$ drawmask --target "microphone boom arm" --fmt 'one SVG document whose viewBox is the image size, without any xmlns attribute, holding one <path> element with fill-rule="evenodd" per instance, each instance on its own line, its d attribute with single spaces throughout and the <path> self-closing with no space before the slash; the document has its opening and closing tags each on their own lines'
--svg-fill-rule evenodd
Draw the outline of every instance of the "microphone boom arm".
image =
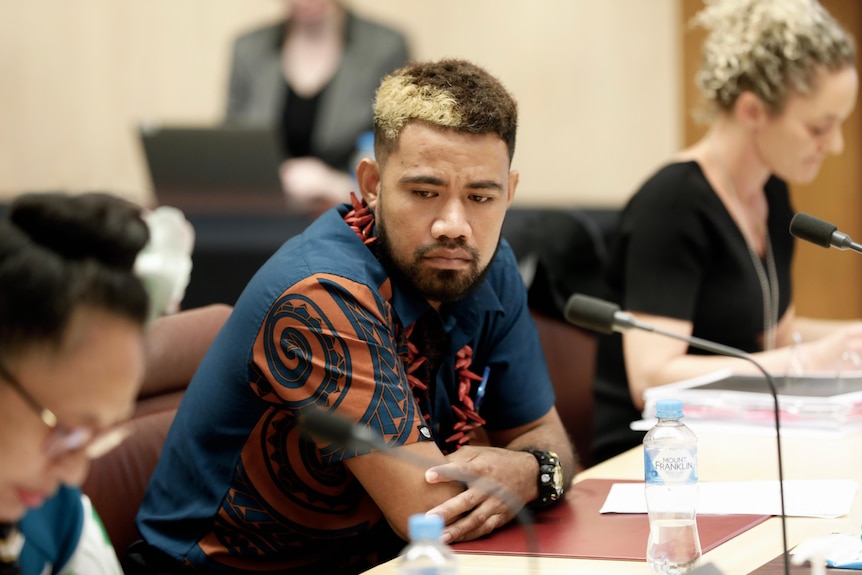
<svg viewBox="0 0 862 575">
<path fill-rule="evenodd" d="M 845 233 L 836 231 L 832 235 L 830 241 L 830 245 L 840 250 L 845 250 L 849 249 L 858 253 L 862 253 L 862 244 L 853 241 L 851 237 Z"/>
</svg>

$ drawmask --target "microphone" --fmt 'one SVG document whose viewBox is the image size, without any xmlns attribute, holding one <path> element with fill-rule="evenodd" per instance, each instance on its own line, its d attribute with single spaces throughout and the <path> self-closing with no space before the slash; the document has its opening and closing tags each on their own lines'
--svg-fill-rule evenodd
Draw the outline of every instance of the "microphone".
<svg viewBox="0 0 862 575">
<path fill-rule="evenodd" d="M 793 217 L 790 224 L 790 234 L 795 237 L 826 248 L 833 247 L 843 250 L 849 249 L 858 253 L 862 253 L 862 244 L 854 242 L 850 236 L 837 230 L 837 226 L 805 213 L 796 213 Z"/>
<path fill-rule="evenodd" d="M 313 435 L 349 449 L 363 448 L 378 451 L 390 452 L 391 448 L 384 442 L 382 437 L 366 427 L 357 425 L 351 420 L 321 408 L 306 410 L 299 419 L 299 425 L 306 434 Z"/>
<path fill-rule="evenodd" d="M 789 575 L 790 571 L 787 540 L 782 453 L 780 429 L 778 394 L 776 385 L 772 376 L 760 363 L 747 353 L 738 349 L 692 336 L 686 336 L 663 330 L 636 320 L 630 313 L 621 311 L 619 306 L 611 302 L 580 294 L 574 294 L 568 299 L 564 312 L 566 320 L 577 326 L 605 334 L 616 332 L 623 333 L 631 329 L 638 329 L 686 342 L 689 346 L 715 354 L 742 359 L 751 363 L 765 376 L 772 397 L 775 421 L 782 534 L 784 574 Z"/>
<path fill-rule="evenodd" d="M 297 422 L 304 433 L 321 438 L 350 449 L 368 449 L 381 452 L 421 468 L 427 468 L 440 464 L 424 457 L 418 456 L 407 450 L 398 450 L 386 443 L 381 435 L 342 416 L 327 410 L 317 407 L 303 411 Z M 504 486 L 480 476 L 464 471 L 456 473 L 449 473 L 447 477 L 475 487 L 484 493 L 499 498 L 510 510 L 515 511 L 515 518 L 524 529 L 528 550 L 528 573 L 539 573 L 537 561 L 539 555 L 538 542 L 531 513 L 521 500 Z"/>
</svg>

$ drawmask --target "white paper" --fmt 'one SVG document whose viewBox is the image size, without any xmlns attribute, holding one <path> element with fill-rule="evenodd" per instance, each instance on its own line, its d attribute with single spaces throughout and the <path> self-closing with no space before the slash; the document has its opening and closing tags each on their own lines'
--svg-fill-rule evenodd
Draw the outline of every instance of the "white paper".
<svg viewBox="0 0 862 575">
<path fill-rule="evenodd" d="M 699 491 L 697 513 L 707 515 L 742 514 L 763 515 L 781 515 L 779 484 L 777 480 L 718 482 L 699 482 Z M 857 482 L 852 480 L 784 480 L 785 515 L 789 516 L 831 518 L 843 516 L 849 513 L 857 488 Z M 646 513 L 643 483 L 614 483 L 599 513 Z"/>
</svg>

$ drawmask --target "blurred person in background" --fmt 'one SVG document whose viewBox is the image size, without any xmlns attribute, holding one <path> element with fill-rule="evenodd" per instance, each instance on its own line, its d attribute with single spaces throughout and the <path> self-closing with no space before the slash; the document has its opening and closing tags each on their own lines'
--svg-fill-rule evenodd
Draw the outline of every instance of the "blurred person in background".
<svg viewBox="0 0 862 575">
<path fill-rule="evenodd" d="M 0 575 L 122 574 L 121 566 L 91 500 L 79 490 L 92 462 L 120 444 L 133 427 L 128 422 L 138 397 L 186 385 L 231 308 L 226 305 L 214 305 L 179 311 L 179 302 L 188 279 L 191 231 L 181 214 L 163 209 L 148 212 L 116 196 L 102 193 L 66 194 L 43 193 L 21 195 L 10 204 L 7 218 L 0 221 L 0 527 Z"/>
<path fill-rule="evenodd" d="M 257 29 L 238 37 L 234 44 L 226 119 L 228 123 L 261 125 L 275 128 L 279 136 L 284 160 L 279 169 L 282 185 L 293 209 L 317 213 L 347 200 L 355 185 L 353 174 L 357 140 L 373 128 L 371 110 L 375 91 L 382 78 L 409 61 L 408 46 L 404 36 L 397 30 L 358 16 L 338 0 L 283 0 L 286 10 L 286 20 Z"/>
<path fill-rule="evenodd" d="M 65 196 L 58 194 L 22 195 L 11 204 L 8 219 L 0 223 L 0 447 L 0 573 L 46 574 L 53 573 L 122 574 L 117 558 L 88 499 L 77 488 L 86 477 L 90 459 L 98 456 L 122 438 L 122 422 L 130 416 L 145 371 L 144 328 L 149 312 L 149 298 L 143 283 L 132 271 L 138 253 L 148 241 L 148 228 L 136 206 L 107 194 Z"/>
</svg>

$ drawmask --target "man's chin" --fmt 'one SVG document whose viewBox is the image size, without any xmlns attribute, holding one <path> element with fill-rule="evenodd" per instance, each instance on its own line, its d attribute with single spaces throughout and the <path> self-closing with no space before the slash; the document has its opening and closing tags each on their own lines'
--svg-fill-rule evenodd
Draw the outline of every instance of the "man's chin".
<svg viewBox="0 0 862 575">
<path fill-rule="evenodd" d="M 438 274 L 432 279 L 426 278 L 415 286 L 426 299 L 433 302 L 446 303 L 461 300 L 473 291 L 475 283 L 466 273 L 462 272 L 455 273 Z"/>
<path fill-rule="evenodd" d="M 463 299 L 469 290 L 461 289 L 453 289 L 450 287 L 439 287 L 437 288 L 423 289 L 419 291 L 429 302 L 444 303 L 449 303 Z"/>
</svg>

